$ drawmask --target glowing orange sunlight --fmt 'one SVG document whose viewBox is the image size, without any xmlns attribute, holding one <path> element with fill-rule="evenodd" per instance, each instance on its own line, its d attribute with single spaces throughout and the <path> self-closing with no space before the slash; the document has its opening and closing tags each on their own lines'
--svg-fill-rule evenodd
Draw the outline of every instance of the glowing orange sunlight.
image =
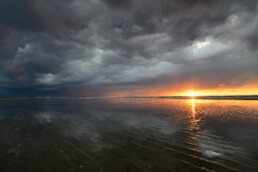
<svg viewBox="0 0 258 172">
<path fill-rule="evenodd" d="M 151 86 L 147 86 L 143 88 L 138 88 L 131 90 L 130 89 L 126 90 L 110 92 L 110 93 L 105 96 L 115 96 L 120 97 L 127 96 L 131 97 L 136 96 L 187 96 L 193 98 L 193 97 L 206 96 L 221 96 L 252 95 L 258 95 L 258 91 L 257 87 L 258 83 L 254 84 L 237 87 L 229 88 L 231 87 L 223 88 L 220 87 L 216 88 L 197 88 L 189 87 L 183 84 L 180 85 L 176 85 L 171 88 L 171 85 L 167 86 L 154 86 L 156 87 Z"/>
<path fill-rule="evenodd" d="M 197 92 L 193 91 L 192 91 L 188 93 L 187 92 L 187 96 L 189 96 L 194 97 L 198 95 Z"/>
</svg>

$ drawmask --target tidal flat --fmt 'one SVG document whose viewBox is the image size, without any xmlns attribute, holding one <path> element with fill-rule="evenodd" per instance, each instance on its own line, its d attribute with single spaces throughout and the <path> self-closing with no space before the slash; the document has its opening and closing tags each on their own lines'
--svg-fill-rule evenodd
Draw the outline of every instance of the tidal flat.
<svg viewBox="0 0 258 172">
<path fill-rule="evenodd" d="M 97 99 L 37 99 L 0 101 L 0 172 L 31 171 L 43 172 L 60 171 L 64 172 L 81 171 L 126 172 L 130 171 L 134 172 L 155 171 L 161 172 L 166 171 L 249 171 L 247 172 L 258 171 L 258 100 L 215 100 L 150 98 L 143 99 L 131 98 Z"/>
</svg>

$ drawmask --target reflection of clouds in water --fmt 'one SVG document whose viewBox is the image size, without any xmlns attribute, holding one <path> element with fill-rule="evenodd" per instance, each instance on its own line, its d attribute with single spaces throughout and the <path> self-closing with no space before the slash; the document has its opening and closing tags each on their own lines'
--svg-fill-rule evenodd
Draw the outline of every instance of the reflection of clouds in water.
<svg viewBox="0 0 258 172">
<path fill-rule="evenodd" d="M 211 157 L 220 157 L 221 155 L 221 153 L 213 151 L 214 150 L 206 150 L 203 152 L 206 156 Z"/>
<path fill-rule="evenodd" d="M 86 121 L 78 121 L 77 125 L 70 126 L 70 132 L 68 133 L 72 134 L 72 136 L 76 137 L 87 136 L 87 138 L 91 141 L 95 143 L 99 142 L 100 138 L 100 134 L 95 130 L 93 125 L 90 123 Z"/>
<path fill-rule="evenodd" d="M 158 117 L 151 115 L 146 115 L 129 112 L 118 112 L 112 111 L 114 112 L 92 111 L 87 111 L 87 114 L 63 114 L 61 119 L 65 122 L 64 127 L 69 128 L 68 132 L 72 132 L 73 135 L 78 136 L 85 134 L 90 134 L 93 139 L 100 137 L 98 132 L 113 130 L 117 130 L 120 131 L 124 129 L 127 130 L 133 129 L 142 130 L 157 131 L 163 134 L 172 134 L 178 130 L 182 128 L 181 125 L 176 122 L 171 120 L 167 121 L 158 118 Z"/>
<path fill-rule="evenodd" d="M 40 112 L 35 115 L 36 121 L 40 123 L 41 124 L 46 124 L 51 123 L 52 126 L 53 124 L 55 130 L 60 136 L 63 135 L 67 138 L 73 138 L 86 142 L 91 145 L 94 146 L 94 150 L 99 150 L 104 146 L 101 142 L 101 138 L 99 134 L 95 129 L 97 126 L 89 119 L 90 117 L 91 116 L 79 113 L 74 114 L 66 112 L 67 113 L 49 112 Z"/>
<path fill-rule="evenodd" d="M 113 132 L 118 133 L 123 133 L 123 131 L 129 131 L 135 132 L 136 130 L 141 131 L 147 131 L 144 133 L 155 134 L 159 134 L 170 135 L 174 133 L 183 127 L 173 120 L 166 121 L 153 114 L 128 112 L 114 111 L 87 110 L 76 113 L 70 112 L 45 111 L 40 112 L 35 115 L 35 118 L 38 123 L 45 125 L 51 124 L 51 128 L 55 130 L 60 136 L 64 136 L 64 139 L 70 139 L 74 139 L 80 142 L 87 143 L 83 146 L 90 147 L 92 151 L 99 151 L 105 148 L 111 148 L 112 146 L 106 138 L 108 134 Z"/>
<path fill-rule="evenodd" d="M 151 134 L 156 133 L 168 135 L 172 134 L 182 128 L 179 124 L 171 120 L 167 121 L 160 119 L 156 116 L 147 114 L 145 115 L 140 113 L 124 112 L 113 111 L 107 112 L 94 110 L 90 111 L 89 110 L 79 113 L 64 113 L 60 114 L 56 113 L 53 114 L 49 113 L 41 113 L 37 115 L 39 120 L 45 122 L 51 122 L 59 128 L 66 138 L 72 138 L 86 142 L 90 145 L 94 146 L 94 150 L 100 150 L 104 147 L 110 147 L 107 142 L 103 140 L 106 134 L 114 132 L 123 133 L 123 131 L 137 130 L 142 131 L 144 130 Z"/>
<path fill-rule="evenodd" d="M 226 150 L 222 149 L 221 145 L 222 147 L 222 145 L 216 142 L 216 140 L 213 140 L 212 145 L 208 144 L 210 143 L 203 142 L 200 140 L 199 144 L 200 150 L 203 154 L 209 157 L 222 157 L 224 153 L 225 155 L 226 151 L 228 154 L 229 150 Z"/>
<path fill-rule="evenodd" d="M 41 112 L 37 114 L 36 115 L 35 117 L 39 123 L 51 123 L 53 120 L 53 115 L 51 113 L 47 112 Z"/>
<path fill-rule="evenodd" d="M 158 117 L 152 115 L 148 115 L 138 114 L 130 112 L 111 112 L 113 113 L 103 112 L 94 111 L 90 113 L 92 117 L 93 117 L 104 126 L 109 124 L 113 124 L 112 125 L 113 128 L 117 127 L 120 129 L 132 129 L 143 130 L 147 129 L 150 130 L 157 131 L 163 134 L 172 134 L 182 127 L 179 124 L 174 121 L 170 120 L 171 121 L 166 121 L 158 118 Z"/>
<path fill-rule="evenodd" d="M 90 146 L 91 150 L 94 151 L 98 151 L 102 150 L 103 147 L 107 147 L 108 145 L 102 141 L 102 138 L 100 132 L 98 128 L 102 126 L 96 124 L 98 120 L 90 115 L 88 113 L 78 113 L 72 114 L 74 113 L 68 113 L 60 115 L 57 121 L 56 125 L 59 125 L 64 133 L 66 138 L 73 138 L 83 142 L 88 146 Z"/>
<path fill-rule="evenodd" d="M 157 131 L 163 134 L 172 134 L 177 131 L 180 127 L 176 122 L 170 121 L 166 121 L 156 118 L 152 116 L 147 117 L 143 116 L 140 116 L 134 113 L 129 113 L 122 115 L 117 118 L 118 122 L 126 127 L 132 128 L 140 130 L 149 129 Z"/>
</svg>

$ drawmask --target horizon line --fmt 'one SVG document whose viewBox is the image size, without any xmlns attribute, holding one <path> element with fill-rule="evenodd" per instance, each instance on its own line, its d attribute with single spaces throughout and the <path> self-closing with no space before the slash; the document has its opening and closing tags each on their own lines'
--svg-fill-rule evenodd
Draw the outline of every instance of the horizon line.
<svg viewBox="0 0 258 172">
<path fill-rule="evenodd" d="M 128 98 L 132 98 L 130 99 L 137 98 L 147 98 L 174 99 L 215 99 L 228 100 L 232 99 L 237 100 L 258 100 L 258 95 L 212 95 L 208 96 L 206 95 L 204 96 L 101 96 L 96 97 L 84 96 L 46 96 L 42 97 L 38 96 L 28 97 L 16 97 L 0 96 L 0 100 L 4 100 L 21 99 L 60 99 L 72 98 L 87 99 L 103 99 Z"/>
</svg>

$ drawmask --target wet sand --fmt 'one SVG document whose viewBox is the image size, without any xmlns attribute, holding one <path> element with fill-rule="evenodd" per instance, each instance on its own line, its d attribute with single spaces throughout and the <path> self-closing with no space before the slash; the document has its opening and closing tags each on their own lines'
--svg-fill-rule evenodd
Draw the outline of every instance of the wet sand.
<svg viewBox="0 0 258 172">
<path fill-rule="evenodd" d="M 80 99 L 46 100 L 0 101 L 0 171 L 110 171 L 218 171 L 258 171 L 258 100 L 199 100 L 153 99 L 92 99 L 88 100 Z"/>
</svg>

